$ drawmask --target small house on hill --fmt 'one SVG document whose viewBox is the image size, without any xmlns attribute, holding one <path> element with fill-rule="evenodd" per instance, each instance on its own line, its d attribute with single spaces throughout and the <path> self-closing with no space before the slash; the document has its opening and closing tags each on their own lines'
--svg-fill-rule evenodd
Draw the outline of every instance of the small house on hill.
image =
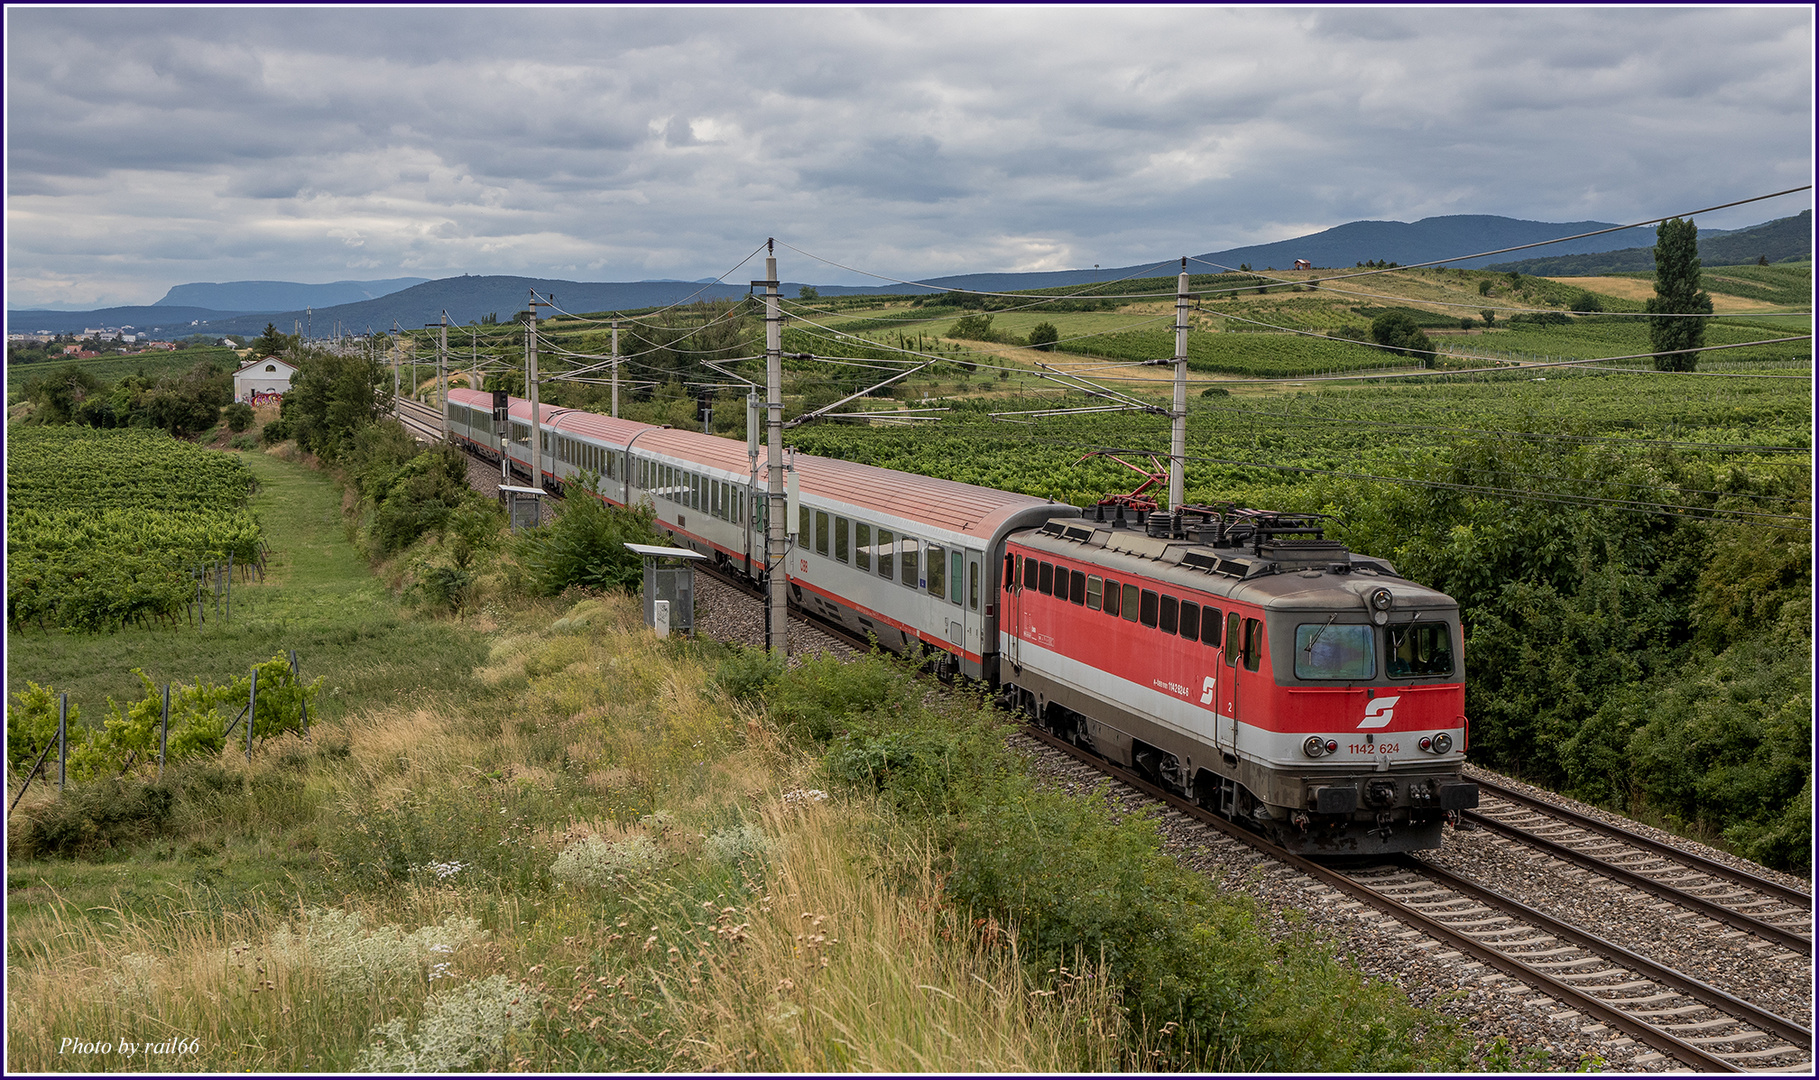
<svg viewBox="0 0 1819 1080">
<path fill-rule="evenodd" d="M 263 404 L 281 397 L 289 388 L 299 369 L 273 355 L 261 359 L 249 360 L 236 371 L 233 377 L 235 400 L 252 404 Z"/>
<path fill-rule="evenodd" d="M 1312 269 L 1312 265 L 1311 261 L 1303 259 L 1297 259 L 1294 263 L 1295 270 L 1308 270 Z"/>
</svg>

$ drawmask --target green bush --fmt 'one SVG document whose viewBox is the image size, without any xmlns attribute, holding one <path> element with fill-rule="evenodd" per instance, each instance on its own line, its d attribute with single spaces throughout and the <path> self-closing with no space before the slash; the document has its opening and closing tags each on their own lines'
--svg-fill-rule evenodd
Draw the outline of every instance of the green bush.
<svg viewBox="0 0 1819 1080">
<path fill-rule="evenodd" d="M 1031 329 L 1027 338 L 1027 344 L 1031 347 L 1046 351 L 1053 351 L 1056 343 L 1059 339 L 1059 331 L 1052 323 L 1042 322 Z"/>
<path fill-rule="evenodd" d="M 782 676 L 785 670 L 783 657 L 758 649 L 740 648 L 720 661 L 710 685 L 734 700 L 747 703 L 761 702 L 767 692 Z"/>
<path fill-rule="evenodd" d="M 55 801 L 21 812 L 9 831 L 9 854 L 27 859 L 88 857 L 109 849 L 165 835 L 169 831 L 175 799 L 171 788 L 158 784 L 113 779 L 72 787 L 61 793 Z"/>
<path fill-rule="evenodd" d="M 628 592 L 642 586 L 642 558 L 626 548 L 625 543 L 662 544 L 665 539 L 654 529 L 655 513 L 647 506 L 629 510 L 609 506 L 592 496 L 579 492 L 567 498 L 553 523 L 525 530 L 517 538 L 518 557 L 524 569 L 526 585 L 534 595 L 554 596 L 571 587 Z"/>
<path fill-rule="evenodd" d="M 228 425 L 230 431 L 236 434 L 244 432 L 251 426 L 254 416 L 251 406 L 243 402 L 232 402 L 222 410 L 222 416 Z"/>
</svg>

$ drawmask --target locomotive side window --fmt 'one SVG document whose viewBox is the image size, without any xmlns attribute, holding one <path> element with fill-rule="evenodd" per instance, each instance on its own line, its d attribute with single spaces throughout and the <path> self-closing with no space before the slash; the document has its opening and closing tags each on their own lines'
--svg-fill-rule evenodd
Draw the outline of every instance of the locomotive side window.
<svg viewBox="0 0 1819 1080">
<path fill-rule="evenodd" d="M 1054 591 L 1054 565 L 1042 560 L 1039 564 L 1038 591 L 1045 595 L 1052 595 Z"/>
<path fill-rule="evenodd" d="M 1084 605 L 1086 596 L 1086 575 L 1079 571 L 1069 571 L 1069 579 L 1068 598 L 1071 603 L 1077 605 Z"/>
<path fill-rule="evenodd" d="M 927 562 L 926 589 L 929 594 L 939 598 L 944 597 L 946 591 L 944 573 L 946 566 L 946 549 L 942 546 L 931 543 L 926 548 Z"/>
<path fill-rule="evenodd" d="M 1374 628 L 1367 625 L 1337 625 L 1329 623 L 1307 623 L 1296 627 L 1294 672 L 1297 679 L 1371 679 L 1376 675 Z"/>
<path fill-rule="evenodd" d="M 848 540 L 848 519 L 836 516 L 834 520 L 834 539 L 833 546 L 835 558 L 842 563 L 847 563 L 849 559 Z"/>
<path fill-rule="evenodd" d="M 1119 616 L 1121 591 L 1119 583 L 1113 579 L 1107 578 L 1104 583 L 1103 610 L 1108 616 Z"/>
<path fill-rule="evenodd" d="M 1247 670 L 1255 672 L 1259 670 L 1263 647 L 1263 626 L 1261 620 L 1247 618 L 1244 622 L 1244 665 Z"/>
<path fill-rule="evenodd" d="M 1140 590 L 1139 622 L 1146 627 L 1155 628 L 1158 624 L 1158 618 L 1159 598 L 1158 594 L 1150 590 Z"/>
<path fill-rule="evenodd" d="M 1235 665 L 1241 642 L 1240 636 L 1241 617 L 1237 612 L 1227 614 L 1224 648 L 1225 661 L 1228 666 Z"/>
<path fill-rule="evenodd" d="M 903 584 L 912 588 L 920 588 L 918 540 L 906 537 L 901 540 L 900 564 Z"/>
<path fill-rule="evenodd" d="M 871 526 L 867 523 L 860 522 L 855 524 L 855 559 L 854 564 L 857 569 L 865 571 L 871 571 Z"/>
<path fill-rule="evenodd" d="M 1179 635 L 1191 641 L 1197 639 L 1199 634 L 1200 608 L 1198 604 L 1187 601 L 1181 601 L 1180 608 Z"/>
<path fill-rule="evenodd" d="M 880 576 L 890 580 L 894 575 L 894 535 L 890 530 L 879 529 L 878 534 L 878 569 Z"/>
<path fill-rule="evenodd" d="M 1006 553 L 1004 572 L 1002 577 L 1004 590 L 1008 592 L 1013 590 L 1017 580 L 1018 561 L 1021 557 L 1013 553 Z"/>
<path fill-rule="evenodd" d="M 1392 677 L 1435 676 L 1449 676 L 1453 674 L 1452 635 L 1450 627 L 1444 623 L 1417 623 L 1412 626 L 1387 631 L 1387 674 Z"/>
<path fill-rule="evenodd" d="M 1139 587 L 1132 584 L 1124 584 L 1122 588 L 1121 617 L 1127 621 L 1137 621 L 1139 613 Z"/>
<path fill-rule="evenodd" d="M 1023 584 L 1026 589 L 1037 589 L 1039 577 L 1039 560 L 1026 556 L 1021 556 L 1023 569 Z"/>
<path fill-rule="evenodd" d="M 830 538 L 829 515 L 826 511 L 816 511 L 815 516 L 815 532 L 814 543 L 816 554 L 823 556 L 828 555 Z"/>
<path fill-rule="evenodd" d="M 1101 610 L 1104 591 L 1104 582 L 1098 575 L 1088 575 L 1086 583 L 1086 606 L 1092 610 Z"/>
<path fill-rule="evenodd" d="M 1179 608 L 1178 599 L 1164 594 L 1161 598 L 1160 616 L 1157 627 L 1164 633 L 1171 634 L 1177 633 Z"/>
</svg>

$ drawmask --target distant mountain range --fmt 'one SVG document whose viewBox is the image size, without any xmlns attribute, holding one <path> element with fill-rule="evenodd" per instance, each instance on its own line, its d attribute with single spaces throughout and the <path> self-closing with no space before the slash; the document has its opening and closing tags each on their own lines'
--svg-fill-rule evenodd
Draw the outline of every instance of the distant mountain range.
<svg viewBox="0 0 1819 1080">
<path fill-rule="evenodd" d="M 8 330 L 66 332 L 101 326 L 130 326 L 166 340 L 195 333 L 256 335 L 270 322 L 286 333 L 306 324 L 314 337 L 325 337 L 339 324 L 344 333 L 418 328 L 438 321 L 445 310 L 457 326 L 495 314 L 503 321 L 525 308 L 531 291 L 553 299 L 563 311 L 582 313 L 638 309 L 698 299 L 726 299 L 747 294 L 750 284 L 672 281 L 584 282 L 511 276 L 463 276 L 432 280 L 409 278 L 310 285 L 280 282 L 194 283 L 173 288 L 158 304 L 82 311 L 8 311 Z M 1499 264 L 1494 255 L 1464 260 L 1457 255 L 1496 250 L 1615 227 L 1598 221 L 1548 223 L 1482 215 L 1454 215 L 1413 222 L 1357 221 L 1295 239 L 1194 256 L 1188 268 L 1197 274 L 1248 263 L 1255 270 L 1291 267 L 1298 258 L 1320 267 L 1346 267 L 1378 260 L 1409 264 L 1440 260 L 1461 268 L 1506 267 L 1537 274 L 1594 274 L 1616 268 L 1652 270 L 1653 230 L 1642 226 L 1557 245 L 1557 255 Z M 1173 275 L 1179 259 L 1167 258 L 1152 264 L 1052 272 L 959 274 L 924 280 L 923 286 L 814 286 L 824 295 L 935 292 L 950 289 L 1013 291 L 1109 282 L 1131 277 Z M 1811 256 L 1811 211 L 1743 230 L 1701 232 L 1701 257 L 1710 265 Z M 781 290 L 793 298 L 802 286 L 787 282 Z"/>
<path fill-rule="evenodd" d="M 1754 263 L 1763 258 L 1772 263 L 1813 258 L 1813 212 L 1809 210 L 1798 215 L 1735 231 L 1701 230 L 1698 247 L 1702 264 L 1715 266 Z M 1648 246 L 1619 249 L 1600 253 L 1546 257 L 1499 264 L 1489 268 L 1543 276 L 1587 276 L 1623 272 L 1652 272 L 1655 268 L 1652 242 Z"/>
<path fill-rule="evenodd" d="M 277 281 L 244 281 L 221 283 L 192 283 L 175 286 L 153 306 L 179 306 L 229 312 L 285 311 L 315 307 L 324 308 L 378 298 L 430 280 L 418 276 L 372 281 L 340 281 L 324 284 L 306 284 Z"/>
</svg>

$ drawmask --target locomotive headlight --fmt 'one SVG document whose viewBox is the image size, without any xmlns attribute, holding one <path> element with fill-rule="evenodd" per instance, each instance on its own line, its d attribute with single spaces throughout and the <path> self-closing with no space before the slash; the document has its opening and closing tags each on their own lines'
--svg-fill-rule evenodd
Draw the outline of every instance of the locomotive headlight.
<svg viewBox="0 0 1819 1080">
<path fill-rule="evenodd" d="M 1433 742 L 1433 751 L 1438 754 L 1444 754 L 1450 752 L 1453 746 L 1453 740 L 1450 734 L 1444 732 L 1435 736 Z"/>
<path fill-rule="evenodd" d="M 1379 587 L 1372 592 L 1369 597 L 1369 604 L 1374 611 L 1386 612 L 1394 607 L 1394 597 L 1390 590 L 1386 588 Z"/>
<path fill-rule="evenodd" d="M 1311 758 L 1319 758 L 1328 753 L 1328 745 L 1319 736 L 1313 736 L 1306 740 L 1303 748 L 1306 755 Z"/>
</svg>

